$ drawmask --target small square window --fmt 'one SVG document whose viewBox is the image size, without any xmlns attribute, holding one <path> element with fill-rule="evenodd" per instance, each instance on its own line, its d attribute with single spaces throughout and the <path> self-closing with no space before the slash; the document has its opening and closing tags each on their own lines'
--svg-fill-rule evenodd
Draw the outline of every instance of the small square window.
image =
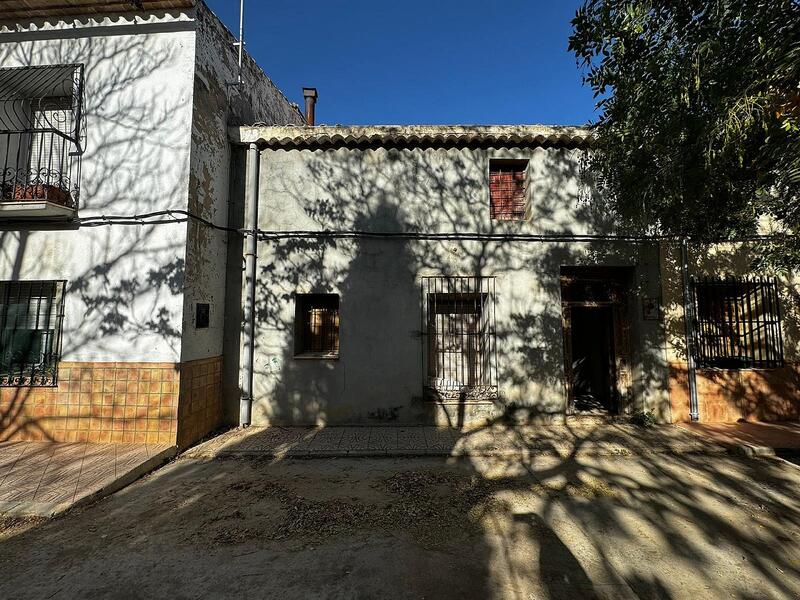
<svg viewBox="0 0 800 600">
<path fill-rule="evenodd" d="M 492 219 L 501 220 L 524 220 L 526 216 L 527 204 L 527 178 L 528 160 L 491 159 L 489 167 L 490 215 Z"/>
<path fill-rule="evenodd" d="M 297 294 L 296 299 L 295 324 L 295 356 L 303 358 L 338 358 L 339 352 L 339 296 L 335 294 Z"/>
<path fill-rule="evenodd" d="M 208 328 L 210 321 L 210 305 L 207 303 L 196 303 L 196 314 L 195 327 L 198 329 Z"/>
</svg>

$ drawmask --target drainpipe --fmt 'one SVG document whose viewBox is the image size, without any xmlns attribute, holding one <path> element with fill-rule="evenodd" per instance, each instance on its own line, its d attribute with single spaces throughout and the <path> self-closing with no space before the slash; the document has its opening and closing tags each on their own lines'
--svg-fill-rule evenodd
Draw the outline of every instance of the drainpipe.
<svg viewBox="0 0 800 600">
<path fill-rule="evenodd" d="M 246 285 L 244 319 L 244 341 L 245 347 L 244 366 L 245 376 L 242 385 L 242 396 L 240 402 L 240 426 L 246 427 L 251 424 L 253 393 L 255 330 L 255 295 L 258 219 L 258 190 L 260 151 L 255 143 L 251 143 L 248 148 L 247 159 L 248 172 L 246 197 L 250 201 L 249 212 L 250 228 L 246 242 L 245 255 L 245 275 Z"/>
<path fill-rule="evenodd" d="M 696 371 L 693 326 L 694 322 L 694 304 L 691 297 L 688 263 L 688 243 L 685 237 L 681 241 L 681 265 L 683 289 L 685 333 L 685 342 L 687 354 L 687 372 L 689 392 L 690 415 L 691 421 L 699 421 L 699 416 L 696 376 Z"/>
</svg>

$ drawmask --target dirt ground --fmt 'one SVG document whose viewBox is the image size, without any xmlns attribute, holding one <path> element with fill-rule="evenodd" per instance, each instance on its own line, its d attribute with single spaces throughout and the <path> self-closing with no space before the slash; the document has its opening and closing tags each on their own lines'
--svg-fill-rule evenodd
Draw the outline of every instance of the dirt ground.
<svg viewBox="0 0 800 600">
<path fill-rule="evenodd" d="M 513 599 L 614 598 L 800 598 L 800 468 L 775 459 L 747 460 L 727 456 L 657 455 L 642 457 L 507 459 L 323 459 L 274 461 L 255 458 L 203 460 L 182 458 L 96 505 L 51 520 L 0 521 L 0 598 L 303 598 L 509 598 Z"/>
</svg>

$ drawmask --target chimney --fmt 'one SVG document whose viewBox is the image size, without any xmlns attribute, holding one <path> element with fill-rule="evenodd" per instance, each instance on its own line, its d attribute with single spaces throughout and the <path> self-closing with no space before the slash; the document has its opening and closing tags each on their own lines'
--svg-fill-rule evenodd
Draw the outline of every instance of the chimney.
<svg viewBox="0 0 800 600">
<path fill-rule="evenodd" d="M 315 108 L 318 96 L 317 89 L 312 87 L 303 87 L 303 93 L 305 100 L 305 116 L 307 125 L 311 126 L 315 126 Z"/>
</svg>

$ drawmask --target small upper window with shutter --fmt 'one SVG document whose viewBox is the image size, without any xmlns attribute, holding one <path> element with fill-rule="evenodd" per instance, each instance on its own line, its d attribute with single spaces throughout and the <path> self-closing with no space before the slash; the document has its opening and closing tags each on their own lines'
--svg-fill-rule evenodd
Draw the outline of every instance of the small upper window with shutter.
<svg viewBox="0 0 800 600">
<path fill-rule="evenodd" d="M 490 180 L 490 214 L 492 219 L 503 220 L 524 220 L 526 216 L 527 202 L 527 178 L 528 160 L 491 159 L 489 164 Z"/>
</svg>

